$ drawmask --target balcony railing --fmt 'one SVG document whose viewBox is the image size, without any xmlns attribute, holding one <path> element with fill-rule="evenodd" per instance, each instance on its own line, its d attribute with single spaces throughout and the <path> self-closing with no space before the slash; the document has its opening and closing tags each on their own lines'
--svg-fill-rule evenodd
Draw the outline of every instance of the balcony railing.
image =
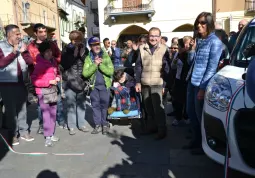
<svg viewBox="0 0 255 178">
<path fill-rule="evenodd" d="M 255 0 L 246 0 L 245 3 L 245 12 L 248 13 L 255 13 Z"/>
<path fill-rule="evenodd" d="M 115 8 L 111 2 L 106 6 L 104 10 L 105 14 L 105 20 L 110 16 L 118 15 L 122 15 L 137 14 L 143 14 L 148 12 L 149 13 L 154 12 L 154 8 L 153 4 L 154 0 L 150 0 L 147 4 L 142 4 L 138 6 L 130 7 Z"/>
</svg>

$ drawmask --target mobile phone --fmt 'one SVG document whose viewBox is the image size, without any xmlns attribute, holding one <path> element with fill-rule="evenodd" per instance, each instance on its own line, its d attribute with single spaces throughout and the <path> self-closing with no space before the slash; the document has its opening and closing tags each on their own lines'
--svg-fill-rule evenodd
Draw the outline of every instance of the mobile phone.
<svg viewBox="0 0 255 178">
<path fill-rule="evenodd" d="M 23 45 L 23 41 L 21 39 L 18 45 L 18 50 L 20 50 L 21 49 Z"/>
<path fill-rule="evenodd" d="M 184 48 L 184 43 L 182 38 L 180 39 L 178 39 L 178 45 L 182 48 Z"/>
<path fill-rule="evenodd" d="M 197 38 L 198 32 L 197 30 L 194 30 L 193 35 L 193 39 L 195 40 Z"/>
</svg>

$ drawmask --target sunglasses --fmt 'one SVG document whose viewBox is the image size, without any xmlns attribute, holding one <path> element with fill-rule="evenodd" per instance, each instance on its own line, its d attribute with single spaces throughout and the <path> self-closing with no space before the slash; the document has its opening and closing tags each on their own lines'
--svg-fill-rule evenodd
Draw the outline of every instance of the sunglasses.
<svg viewBox="0 0 255 178">
<path fill-rule="evenodd" d="M 204 25 L 208 23 L 205 21 L 198 21 L 198 24 Z"/>
</svg>

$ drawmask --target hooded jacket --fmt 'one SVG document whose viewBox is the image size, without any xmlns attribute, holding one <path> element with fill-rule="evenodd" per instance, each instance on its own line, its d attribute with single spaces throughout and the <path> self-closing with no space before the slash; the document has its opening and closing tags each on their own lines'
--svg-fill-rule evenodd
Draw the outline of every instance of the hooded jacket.
<svg viewBox="0 0 255 178">
<path fill-rule="evenodd" d="M 35 87 L 36 93 L 38 95 L 42 94 L 41 88 L 47 88 L 51 87 L 51 84 L 48 82 L 51 80 L 57 79 L 55 78 L 58 77 L 60 78 L 60 72 L 58 66 L 57 61 L 53 59 L 52 62 L 49 61 L 45 59 L 40 55 L 37 55 L 36 61 L 37 61 L 33 72 L 31 76 L 32 83 Z"/>
</svg>

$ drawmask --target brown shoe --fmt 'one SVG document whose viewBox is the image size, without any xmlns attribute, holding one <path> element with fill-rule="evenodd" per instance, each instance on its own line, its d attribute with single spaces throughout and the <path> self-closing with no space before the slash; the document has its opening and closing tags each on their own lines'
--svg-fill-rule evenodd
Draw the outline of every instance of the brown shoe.
<svg viewBox="0 0 255 178">
<path fill-rule="evenodd" d="M 30 134 L 26 134 L 22 136 L 21 135 L 21 139 L 22 139 L 28 142 L 34 141 L 34 136 L 33 138 Z"/>
<path fill-rule="evenodd" d="M 19 145 L 19 139 L 17 137 L 13 137 L 12 147 L 13 146 Z"/>
</svg>

